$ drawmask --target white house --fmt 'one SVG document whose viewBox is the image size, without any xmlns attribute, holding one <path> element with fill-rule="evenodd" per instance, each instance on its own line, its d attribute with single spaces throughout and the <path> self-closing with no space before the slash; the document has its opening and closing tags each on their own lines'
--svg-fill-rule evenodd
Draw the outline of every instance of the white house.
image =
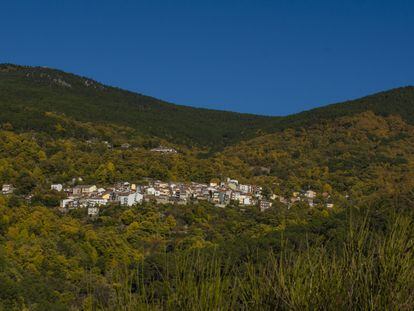
<svg viewBox="0 0 414 311">
<path fill-rule="evenodd" d="M 60 201 L 60 207 L 64 208 L 68 206 L 73 202 L 74 202 L 74 199 L 70 198 L 66 199 L 64 199 Z"/>
<path fill-rule="evenodd" d="M 266 201 L 265 200 L 261 200 L 259 205 L 260 209 L 261 212 L 262 210 L 262 212 L 268 209 L 272 206 L 272 202 Z"/>
<path fill-rule="evenodd" d="M 154 187 L 150 187 L 145 190 L 146 194 L 150 195 L 159 196 L 160 196 L 160 191 L 154 188 Z"/>
<path fill-rule="evenodd" d="M 167 153 L 177 153 L 177 151 L 175 149 L 167 147 L 161 146 L 159 146 L 159 147 L 151 149 L 152 152 Z"/>
<path fill-rule="evenodd" d="M 76 195 L 88 194 L 97 190 L 97 187 L 94 185 L 78 185 L 73 188 L 73 194 Z"/>
<path fill-rule="evenodd" d="M 99 208 L 97 207 L 89 207 L 88 210 L 88 216 L 95 217 L 93 216 L 98 216 L 99 212 Z"/>
<path fill-rule="evenodd" d="M 89 198 L 82 200 L 81 205 L 85 207 L 92 207 L 106 205 L 108 202 L 108 200 L 100 197 L 92 197 L 94 198 Z"/>
<path fill-rule="evenodd" d="M 233 184 L 238 185 L 239 184 L 238 180 L 227 178 L 227 180 L 226 180 L 228 184 Z"/>
<path fill-rule="evenodd" d="M 143 195 L 137 192 L 128 192 L 124 193 L 119 193 L 117 199 L 120 203 L 121 205 L 130 206 L 134 205 L 138 203 L 141 203 L 143 199 Z"/>
<path fill-rule="evenodd" d="M 14 190 L 14 187 L 10 184 L 3 184 L 2 189 L 2 193 L 5 194 L 12 194 Z"/>
<path fill-rule="evenodd" d="M 306 197 L 310 199 L 312 199 L 316 197 L 316 192 L 311 190 L 307 190 L 305 194 Z"/>
<path fill-rule="evenodd" d="M 246 185 L 240 184 L 239 186 L 239 190 L 244 193 L 251 193 L 252 191 L 252 187 L 250 185 Z"/>
<path fill-rule="evenodd" d="M 247 205 L 252 205 L 252 198 L 249 196 L 244 195 L 240 195 L 239 198 L 239 204 L 249 206 Z"/>
<path fill-rule="evenodd" d="M 231 200 L 237 201 L 239 200 L 241 195 L 240 192 L 232 191 L 231 194 Z"/>
<path fill-rule="evenodd" d="M 62 191 L 63 187 L 63 185 L 61 184 L 52 184 L 51 186 L 51 190 L 54 190 L 59 192 Z"/>
</svg>

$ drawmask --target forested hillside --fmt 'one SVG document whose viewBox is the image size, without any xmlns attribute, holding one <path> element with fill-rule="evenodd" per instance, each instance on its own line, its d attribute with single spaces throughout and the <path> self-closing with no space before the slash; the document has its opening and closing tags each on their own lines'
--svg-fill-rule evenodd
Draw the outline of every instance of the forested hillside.
<svg viewBox="0 0 414 311">
<path fill-rule="evenodd" d="M 401 88 L 347 103 L 333 105 L 283 118 L 265 117 L 177 106 L 144 96 L 106 86 L 91 80 L 51 69 L 2 65 L 0 71 L 0 183 L 15 185 L 14 193 L 0 196 L 0 310 L 302 310 L 325 309 L 413 310 L 414 304 L 413 204 L 414 200 L 414 88 Z M 150 178 L 166 181 L 207 182 L 228 177 L 260 186 L 274 205 L 263 212 L 256 206 L 246 207 L 234 202 L 222 209 L 207 201 L 182 205 L 147 202 L 129 207 L 113 203 L 101 208 L 98 216 L 91 218 L 83 207 L 63 212 L 57 207 L 64 194 L 50 189 L 52 182 L 67 185 L 81 178 L 83 183 L 105 186 L 122 181 L 143 183 Z M 301 202 L 289 204 L 295 193 L 302 193 L 310 188 L 317 193 L 312 205 Z M 177 153 L 160 154 L 150 150 L 160 145 L 175 147 Z M 322 202 L 328 197 L 333 204 L 329 208 Z"/>
<path fill-rule="evenodd" d="M 92 138 L 96 134 L 68 125 L 63 132 L 58 117 L 63 115 L 72 120 L 96 125 L 108 125 L 129 128 L 128 137 L 144 136 L 165 139 L 175 143 L 201 147 L 205 146 L 215 149 L 266 133 L 271 133 L 288 128 L 306 126 L 343 116 L 356 114 L 369 110 L 382 116 L 399 115 L 410 124 L 414 122 L 414 87 L 407 87 L 373 95 L 357 100 L 316 109 L 286 117 L 270 117 L 196 108 L 171 104 L 151 97 L 107 86 L 90 79 L 48 68 L 21 66 L 10 64 L 1 64 L 0 69 L 0 123 L 10 125 L 17 131 L 40 131 L 55 135 L 58 130 L 67 137 Z M 100 133 L 108 139 L 113 136 Z"/>
<path fill-rule="evenodd" d="M 125 149 L 119 147 L 109 148 L 102 141 L 87 141 L 70 138 L 56 138 L 40 133 L 18 133 L 3 130 L 0 134 L 1 153 L 0 182 L 14 184 L 26 194 L 37 189 L 47 188 L 50 183 L 64 183 L 74 178 L 81 176 L 86 183 L 98 183 L 107 184 L 121 180 L 139 181 L 146 177 L 164 180 L 209 182 L 210 179 L 231 176 L 245 182 L 251 182 L 268 187 L 274 192 L 280 194 L 287 194 L 309 188 L 321 191 L 325 188 L 353 196 L 366 198 L 371 194 L 383 194 L 388 191 L 409 192 L 412 186 L 414 158 L 414 127 L 405 122 L 399 116 L 381 117 L 369 111 L 355 116 L 339 118 L 324 124 L 316 124 L 310 127 L 298 129 L 287 129 L 275 134 L 269 134 L 231 146 L 220 152 L 207 157 L 200 149 L 181 147 L 178 154 L 170 155 L 155 154 L 149 149 L 145 147 L 145 143 L 156 145 L 155 141 L 136 142 L 136 147 Z M 101 127 L 108 136 L 113 128 Z M 399 180 L 398 188 L 393 184 Z"/>
<path fill-rule="evenodd" d="M 221 146 L 248 137 L 254 136 L 259 130 L 269 128 L 272 124 L 274 118 L 181 106 L 168 103 L 146 96 L 103 85 L 90 79 L 77 76 L 52 69 L 36 67 L 24 67 L 13 65 L 0 65 L 0 95 L 1 123 L 11 123 L 16 130 L 23 131 L 31 130 L 44 131 L 50 134 L 55 134 L 58 121 L 44 113 L 51 112 L 82 122 L 91 122 L 95 124 L 109 124 L 131 128 L 133 136 L 142 135 L 163 138 L 177 143 L 204 146 Z M 66 135 L 74 135 L 79 138 L 91 137 L 90 133 L 83 131 L 67 131 Z"/>
<path fill-rule="evenodd" d="M 400 198 L 408 195 L 413 200 L 412 194 L 414 175 L 414 126 L 405 122 L 400 115 L 384 117 L 368 111 L 356 115 L 342 117 L 300 128 L 284 130 L 276 134 L 268 134 L 227 148 L 220 155 L 220 159 L 226 159 L 230 171 L 234 174 L 238 171 L 243 172 L 245 177 L 268 182 L 272 181 L 276 192 L 288 194 L 309 187 L 323 191 L 323 189 L 332 189 L 357 199 L 362 199 L 366 200 L 372 196 L 385 198 L 388 194 L 392 193 Z M 264 174 L 260 168 L 268 168 Z"/>
</svg>

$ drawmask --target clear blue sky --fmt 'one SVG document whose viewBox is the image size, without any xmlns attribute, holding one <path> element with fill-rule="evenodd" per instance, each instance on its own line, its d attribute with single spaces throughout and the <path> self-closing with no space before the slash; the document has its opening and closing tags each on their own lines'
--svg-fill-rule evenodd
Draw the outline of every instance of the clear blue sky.
<svg viewBox="0 0 414 311">
<path fill-rule="evenodd" d="M 357 97 L 395 87 L 414 84 L 414 1 L 382 0 L 279 1 L 275 0 L 202 1 L 198 0 L 149 1 L 35 0 L 0 0 L 0 62 L 54 67 L 93 78 L 101 82 L 146 94 L 180 104 L 261 114 L 283 115 Z"/>
</svg>

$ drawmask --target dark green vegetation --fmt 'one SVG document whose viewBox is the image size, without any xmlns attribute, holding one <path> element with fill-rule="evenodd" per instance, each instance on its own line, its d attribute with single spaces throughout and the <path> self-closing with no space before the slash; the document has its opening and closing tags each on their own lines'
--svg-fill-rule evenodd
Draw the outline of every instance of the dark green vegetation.
<svg viewBox="0 0 414 311">
<path fill-rule="evenodd" d="M 262 310 L 359 309 L 382 310 L 412 310 L 414 306 L 414 233 L 413 229 L 414 175 L 414 88 L 402 88 L 342 104 L 333 105 L 284 118 L 272 118 L 176 106 L 147 97 L 105 86 L 90 80 L 50 69 L 1 65 L 0 70 L 0 183 L 11 183 L 16 186 L 16 195 L 0 197 L 0 310 L 100 310 L 160 310 L 234 310 L 241 309 Z M 66 182 L 80 175 L 85 182 L 105 185 L 122 180 L 137 182 L 147 177 L 171 180 L 208 182 L 212 178 L 233 177 L 245 182 L 260 184 L 269 192 L 288 197 L 295 191 L 310 187 L 319 193 L 328 192 L 336 204 L 332 210 L 318 204 L 313 207 L 298 204 L 289 209 L 276 201 L 272 209 L 262 213 L 255 208 L 240 209 L 237 205 L 222 209 L 206 204 L 183 206 L 157 206 L 149 204 L 132 208 L 113 206 L 104 208 L 97 220 L 88 219 L 84 210 L 77 210 L 63 216 L 55 210 L 61 195 L 48 190 L 51 182 Z M 173 145 L 180 153 L 172 155 L 156 155 L 149 150 L 159 144 Z M 28 193 L 33 195 L 30 204 L 23 199 Z M 125 141 L 132 145 L 127 150 L 120 147 Z M 103 140 L 109 141 L 115 148 L 108 148 Z"/>
<path fill-rule="evenodd" d="M 290 127 L 304 126 L 338 117 L 360 113 L 369 110 L 383 116 L 397 114 L 410 124 L 414 123 L 414 87 L 408 87 L 377 94 L 355 101 L 323 107 L 283 118 L 261 116 L 195 108 L 170 104 L 150 97 L 103 85 L 90 79 L 43 67 L 27 67 L 3 63 L 0 67 L 0 123 L 11 123 L 15 130 L 22 131 L 34 130 L 55 134 L 59 123 L 56 115 L 64 115 L 69 119 L 86 123 L 91 122 L 95 125 L 104 124 L 130 129 L 124 138 L 131 138 L 137 135 L 161 138 L 180 144 L 207 146 L 217 148 L 265 133 L 274 132 Z M 70 124 L 59 124 L 64 127 L 66 136 L 72 136 L 80 138 L 92 137 L 97 134 L 89 132 L 81 128 L 72 128 Z M 112 136 L 101 133 L 102 137 L 110 139 Z M 52 115 L 45 115 L 45 112 L 52 112 Z"/>
<path fill-rule="evenodd" d="M 0 107 L 2 111 L 0 123 L 10 122 L 16 130 L 23 131 L 32 130 L 46 132 L 50 134 L 55 133 L 58 122 L 55 115 L 51 116 L 45 116 L 45 112 L 52 112 L 80 122 L 92 122 L 96 124 L 111 124 L 131 129 L 125 137 L 130 138 L 137 135 L 142 135 L 167 139 L 173 142 L 194 145 L 222 146 L 228 143 L 252 136 L 258 131 L 271 126 L 274 119 L 266 117 L 194 108 L 170 104 L 150 97 L 103 85 L 94 81 L 59 71 L 45 68 L 22 67 L 13 65 L 0 65 Z M 67 136 L 72 136 L 80 138 L 93 137 L 95 133 L 90 133 L 79 128 L 71 129 L 65 127 Z M 103 137 L 110 139 L 112 137 L 102 134 Z"/>
</svg>

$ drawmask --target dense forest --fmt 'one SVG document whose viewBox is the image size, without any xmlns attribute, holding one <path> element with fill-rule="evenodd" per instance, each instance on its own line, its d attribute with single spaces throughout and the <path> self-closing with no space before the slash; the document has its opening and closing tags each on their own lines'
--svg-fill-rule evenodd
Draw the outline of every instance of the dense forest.
<svg viewBox="0 0 414 311">
<path fill-rule="evenodd" d="M 128 127 L 131 131 L 127 137 L 136 136 L 151 136 L 190 146 L 218 148 L 267 133 L 277 132 L 284 129 L 305 126 L 339 117 L 357 114 L 369 110 L 381 116 L 400 115 L 407 123 L 414 124 L 414 109 L 412 105 L 414 98 L 414 87 L 407 87 L 373 95 L 357 100 L 315 109 L 286 117 L 270 117 L 196 108 L 171 104 L 143 95 L 104 85 L 93 80 L 49 68 L 21 66 L 10 64 L 0 64 L 0 123 L 11 123 L 16 131 L 34 130 L 54 134 L 59 123 L 54 114 L 85 123 L 91 122 L 96 126 L 100 124 L 110 124 L 114 126 Z M 90 137 L 91 133 L 83 131 L 70 131 L 66 130 L 66 136 L 75 136 L 81 138 Z M 44 114 L 53 112 L 52 117 Z"/>
<path fill-rule="evenodd" d="M 370 96 L 356 101 L 329 106 L 287 117 L 266 117 L 192 108 L 170 104 L 145 96 L 106 86 L 89 79 L 46 68 L 0 65 L 0 184 L 13 184 L 16 188 L 13 194 L 0 196 L 0 310 L 234 310 L 381 309 L 412 310 L 414 306 L 414 233 L 412 204 L 414 199 L 414 88 L 402 88 Z M 194 181 L 203 182 L 230 177 L 262 186 L 266 192 L 288 198 L 295 192 L 312 189 L 319 193 L 328 193 L 335 204 L 333 208 L 295 204 L 289 207 L 275 199 L 272 208 L 262 212 L 256 207 L 245 208 L 234 204 L 221 209 L 207 202 L 182 206 L 147 203 L 130 207 L 113 204 L 104 208 L 97 218 L 89 217 L 84 209 L 76 209 L 64 214 L 57 209 L 63 194 L 49 189 L 51 183 L 67 183 L 80 176 L 85 183 L 107 185 L 119 181 L 144 182 L 147 177 L 168 181 Z M 175 147 L 177 154 L 156 154 L 150 150 L 160 145 Z"/>
</svg>

